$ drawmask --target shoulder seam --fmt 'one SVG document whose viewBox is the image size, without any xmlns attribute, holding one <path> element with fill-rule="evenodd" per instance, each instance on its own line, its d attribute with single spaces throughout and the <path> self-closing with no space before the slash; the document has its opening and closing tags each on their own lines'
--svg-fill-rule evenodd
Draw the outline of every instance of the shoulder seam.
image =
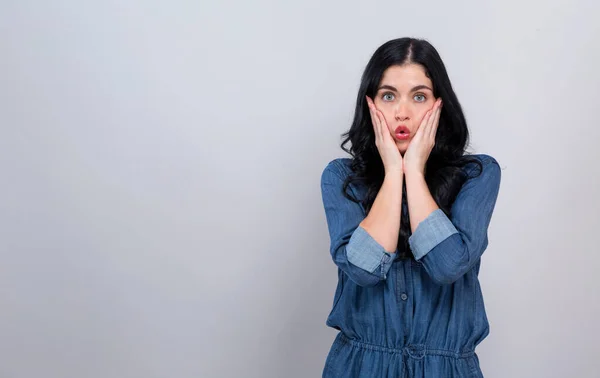
<svg viewBox="0 0 600 378">
<path fill-rule="evenodd" d="M 488 165 L 493 164 L 499 165 L 496 159 L 493 157 L 489 155 L 485 154 L 477 154 L 475 155 L 471 155 L 469 156 L 477 158 L 482 165 L 480 176 L 484 171 Z M 470 178 L 472 173 L 477 168 L 470 168 L 466 173 L 468 178 Z"/>
<path fill-rule="evenodd" d="M 332 174 L 336 176 L 338 180 L 343 180 L 340 170 L 339 164 L 336 157 L 336 159 L 330 161 L 326 166 L 323 171 L 322 176 L 327 172 L 330 171 L 331 173 Z"/>
<path fill-rule="evenodd" d="M 334 166 L 335 173 L 341 181 L 345 179 L 345 175 L 344 173 L 345 167 L 343 167 L 341 162 L 340 161 L 341 158 L 336 158 L 331 161 L 328 165 L 329 166 Z"/>
</svg>

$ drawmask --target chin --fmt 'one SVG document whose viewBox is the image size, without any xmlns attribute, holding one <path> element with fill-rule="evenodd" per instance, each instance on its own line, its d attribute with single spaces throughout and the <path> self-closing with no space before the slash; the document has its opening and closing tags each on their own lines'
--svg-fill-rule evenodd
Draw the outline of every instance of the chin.
<svg viewBox="0 0 600 378">
<path fill-rule="evenodd" d="M 407 150 L 407 147 L 405 146 L 398 146 L 398 149 L 401 155 L 403 156 Z"/>
<path fill-rule="evenodd" d="M 397 140 L 396 145 L 399 151 L 403 154 L 407 150 L 408 146 L 408 141 L 404 141 L 398 142 Z"/>
</svg>

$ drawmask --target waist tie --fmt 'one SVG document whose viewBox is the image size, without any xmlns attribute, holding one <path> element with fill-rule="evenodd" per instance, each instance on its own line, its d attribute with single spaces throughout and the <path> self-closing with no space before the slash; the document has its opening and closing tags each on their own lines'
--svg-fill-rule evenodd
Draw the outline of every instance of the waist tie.
<svg viewBox="0 0 600 378">
<path fill-rule="evenodd" d="M 424 344 L 410 344 L 400 348 L 395 348 L 373 344 L 348 338 L 347 336 L 340 332 L 339 336 L 341 341 L 348 343 L 356 347 L 366 349 L 388 353 L 399 354 L 406 358 L 421 359 L 428 355 L 443 356 L 455 358 L 459 359 L 472 357 L 474 354 L 474 350 L 459 352 L 454 352 L 456 351 L 428 347 Z"/>
</svg>

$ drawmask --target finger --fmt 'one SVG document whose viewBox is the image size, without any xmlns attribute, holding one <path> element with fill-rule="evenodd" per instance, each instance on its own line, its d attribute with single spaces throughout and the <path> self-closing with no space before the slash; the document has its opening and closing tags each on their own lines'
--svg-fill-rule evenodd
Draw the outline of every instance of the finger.
<svg viewBox="0 0 600 378">
<path fill-rule="evenodd" d="M 430 138 L 435 141 L 435 137 L 439 126 L 439 121 L 441 117 L 442 107 L 442 103 L 440 100 L 440 104 L 438 107 L 434 121 L 430 129 Z"/>
<path fill-rule="evenodd" d="M 373 121 L 375 126 L 376 140 L 379 144 L 381 144 L 383 139 L 382 140 L 381 126 L 375 110 L 373 112 Z"/>
<path fill-rule="evenodd" d="M 435 106 L 433 115 L 431 117 L 429 122 L 428 131 L 428 136 L 429 138 L 433 138 L 435 137 L 435 133 L 437 129 L 437 124 L 438 124 L 441 111 L 441 101 L 437 101 Z"/>
<path fill-rule="evenodd" d="M 376 108 L 375 104 L 371 101 L 375 122 L 377 125 L 377 131 L 379 139 L 379 140 L 382 144 L 385 140 L 385 134 L 384 136 L 385 128 L 387 127 L 382 113 Z"/>
<path fill-rule="evenodd" d="M 370 104 L 370 113 L 373 126 L 374 130 L 376 144 L 381 140 L 381 136 L 379 124 L 375 111 L 374 106 Z"/>
<path fill-rule="evenodd" d="M 382 140 L 387 140 L 389 136 L 386 136 L 386 134 L 390 136 L 391 137 L 387 123 L 383 114 L 381 111 L 377 110 L 377 114 L 380 126 L 380 130 L 382 138 Z"/>
<path fill-rule="evenodd" d="M 365 96 L 365 97 L 367 101 L 367 105 L 372 123 L 374 130 L 376 130 L 376 124 L 375 120 L 374 111 L 372 104 L 369 97 L 367 96 Z"/>
<path fill-rule="evenodd" d="M 424 134 L 425 134 L 427 138 L 429 138 L 431 134 L 431 130 L 435 121 L 437 114 L 439 102 L 439 98 L 434 104 L 434 106 L 430 109 L 429 116 L 426 126 L 424 129 Z"/>
<path fill-rule="evenodd" d="M 367 101 L 367 105 L 370 111 L 371 111 L 373 115 L 375 111 L 375 105 L 371 98 L 369 96 L 365 96 Z"/>
<path fill-rule="evenodd" d="M 426 135 L 429 122 L 431 117 L 432 112 L 431 108 L 425 115 L 422 120 L 418 130 L 417 131 L 415 135 L 415 139 L 416 138 L 420 137 L 420 135 Z"/>
</svg>

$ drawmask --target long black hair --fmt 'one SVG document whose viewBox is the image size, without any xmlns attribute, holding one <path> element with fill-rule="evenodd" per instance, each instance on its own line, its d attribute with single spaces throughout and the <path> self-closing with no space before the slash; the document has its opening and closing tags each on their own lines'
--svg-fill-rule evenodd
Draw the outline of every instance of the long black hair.
<svg viewBox="0 0 600 378">
<path fill-rule="evenodd" d="M 353 173 L 346 178 L 343 187 L 344 196 L 356 202 L 361 202 L 368 213 L 382 185 L 385 173 L 383 163 L 376 147 L 373 127 L 365 95 L 374 98 L 385 70 L 391 66 L 409 64 L 419 64 L 425 69 L 426 75 L 432 80 L 434 96 L 442 98 L 443 104 L 434 145 L 426 164 L 425 179 L 431 193 L 438 206 L 449 216 L 452 205 L 461 187 L 467 178 L 462 168 L 467 164 L 472 162 L 477 164 L 481 173 L 482 166 L 478 159 L 465 154 L 469 136 L 466 120 L 449 78 L 442 60 L 435 48 L 425 40 L 410 38 L 400 38 L 386 42 L 375 51 L 364 71 L 357 97 L 354 117 L 350 130 L 341 135 L 344 139 L 340 147 L 352 156 L 351 168 Z M 402 258 L 412 257 L 408 241 L 410 234 L 410 225 L 407 202 L 406 189 L 404 184 L 401 223 L 398 244 L 398 250 Z M 359 199 L 348 194 L 348 185 L 353 182 L 360 182 L 368 188 L 365 198 Z M 351 141 L 350 149 L 344 146 Z"/>
</svg>

